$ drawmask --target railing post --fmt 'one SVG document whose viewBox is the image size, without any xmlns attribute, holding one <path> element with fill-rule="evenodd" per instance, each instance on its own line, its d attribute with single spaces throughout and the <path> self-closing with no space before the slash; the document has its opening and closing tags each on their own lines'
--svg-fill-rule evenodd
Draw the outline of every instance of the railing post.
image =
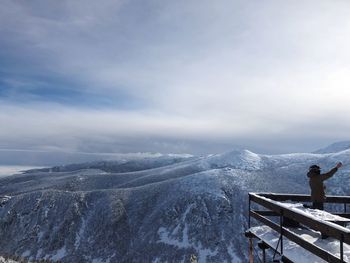
<svg viewBox="0 0 350 263">
<path fill-rule="evenodd" d="M 340 241 L 340 256 L 341 262 L 344 262 L 343 255 L 343 248 L 344 234 L 341 234 Z"/>
<path fill-rule="evenodd" d="M 280 235 L 281 243 L 280 241 L 281 247 L 281 258 L 283 255 L 283 211 L 281 208 L 280 212 L 281 216 L 280 214 Z"/>
<path fill-rule="evenodd" d="M 251 218 L 250 214 L 251 208 L 251 197 L 249 193 L 249 204 L 248 219 L 248 228 L 252 227 L 251 226 Z"/>
<path fill-rule="evenodd" d="M 258 244 L 258 247 L 262 250 L 263 254 L 263 258 L 262 262 L 265 263 L 266 263 L 266 249 L 270 248 L 269 247 L 264 241 L 260 241 Z"/>
<path fill-rule="evenodd" d="M 266 263 L 266 252 L 264 248 L 262 252 L 263 252 L 263 263 Z"/>
<path fill-rule="evenodd" d="M 249 238 L 249 263 L 254 263 L 253 248 L 253 239 L 251 238 Z"/>
<path fill-rule="evenodd" d="M 347 205 L 348 204 L 344 203 L 344 213 L 348 212 L 347 211 Z"/>
</svg>

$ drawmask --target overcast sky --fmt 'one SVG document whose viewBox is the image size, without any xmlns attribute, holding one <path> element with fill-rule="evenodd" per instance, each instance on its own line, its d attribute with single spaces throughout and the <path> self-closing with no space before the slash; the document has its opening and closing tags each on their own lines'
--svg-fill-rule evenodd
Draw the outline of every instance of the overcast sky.
<svg viewBox="0 0 350 263">
<path fill-rule="evenodd" d="M 94 152 L 100 153 L 119 152 L 171 152 L 202 153 L 226 151 L 236 147 L 243 147 L 259 153 L 279 153 L 312 151 L 336 141 L 349 139 L 350 125 L 350 2 L 346 0 L 289 1 L 185 0 L 168 1 L 164 0 L 60 0 L 2 0 L 0 12 L 0 151 L 15 150 Z"/>
</svg>

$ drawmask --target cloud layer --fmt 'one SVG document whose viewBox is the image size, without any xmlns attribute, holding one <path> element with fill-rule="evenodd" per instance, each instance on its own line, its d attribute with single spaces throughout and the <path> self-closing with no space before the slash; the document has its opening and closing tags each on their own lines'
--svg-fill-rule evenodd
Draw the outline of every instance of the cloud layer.
<svg viewBox="0 0 350 263">
<path fill-rule="evenodd" d="M 346 1 L 309 1 L 305 3 L 292 1 L 195 1 L 132 1 L 127 0 L 113 1 L 16 1 L 4 0 L 0 12 L 0 91 L 1 113 L 0 147 L 14 149 L 60 149 L 76 151 L 184 151 L 197 153 L 224 150 L 239 144 L 263 152 L 307 151 L 336 140 L 348 139 L 350 115 L 347 99 L 350 95 L 350 53 L 348 49 L 350 42 L 350 4 Z"/>
</svg>

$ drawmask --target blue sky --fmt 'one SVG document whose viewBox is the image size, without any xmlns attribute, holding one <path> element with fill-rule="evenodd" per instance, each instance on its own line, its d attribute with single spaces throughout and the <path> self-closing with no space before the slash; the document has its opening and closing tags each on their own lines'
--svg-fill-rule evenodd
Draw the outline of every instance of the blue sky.
<svg viewBox="0 0 350 263">
<path fill-rule="evenodd" d="M 39 151 L 88 152 L 174 152 L 203 153 L 225 151 L 240 146 L 262 153 L 276 153 L 314 150 L 332 142 L 349 139 L 350 123 L 348 100 L 350 96 L 350 33 L 350 3 L 346 1 L 233 1 L 223 0 L 135 1 L 131 0 L 73 1 L 27 1 L 3 0 L 0 12 L 0 120 L 0 149 L 15 149 Z"/>
</svg>

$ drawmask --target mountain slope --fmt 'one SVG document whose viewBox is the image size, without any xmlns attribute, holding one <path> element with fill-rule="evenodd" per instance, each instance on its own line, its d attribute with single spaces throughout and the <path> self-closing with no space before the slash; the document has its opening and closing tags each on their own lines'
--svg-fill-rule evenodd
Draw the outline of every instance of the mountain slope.
<svg viewBox="0 0 350 263">
<path fill-rule="evenodd" d="M 313 153 L 316 153 L 324 154 L 327 153 L 334 153 L 350 149 L 350 141 L 341 141 L 332 144 L 324 148 L 318 150 Z"/>
<path fill-rule="evenodd" d="M 80 170 L 74 169 L 40 170 L 4 178 L 0 180 L 0 195 L 4 196 L 0 202 L 0 253 L 15 254 L 34 259 L 43 258 L 68 262 L 188 262 L 192 254 L 196 255 L 200 262 L 246 262 L 246 242 L 243 233 L 247 225 L 247 191 L 264 191 L 294 193 L 309 193 L 306 172 L 310 164 L 317 163 L 326 169 L 331 168 L 337 161 L 350 162 L 350 150 L 332 154 L 310 154 L 260 155 L 244 150 L 203 157 L 194 157 L 181 159 L 152 161 L 140 160 L 140 164 L 135 163 L 134 169 L 131 164 L 128 171 L 105 171 L 111 164 L 107 162 L 96 163 L 92 166 L 82 165 Z M 345 167 L 328 182 L 328 189 L 335 194 L 348 194 L 347 174 L 350 170 Z M 142 165 L 148 169 L 141 170 L 136 169 Z"/>
</svg>

